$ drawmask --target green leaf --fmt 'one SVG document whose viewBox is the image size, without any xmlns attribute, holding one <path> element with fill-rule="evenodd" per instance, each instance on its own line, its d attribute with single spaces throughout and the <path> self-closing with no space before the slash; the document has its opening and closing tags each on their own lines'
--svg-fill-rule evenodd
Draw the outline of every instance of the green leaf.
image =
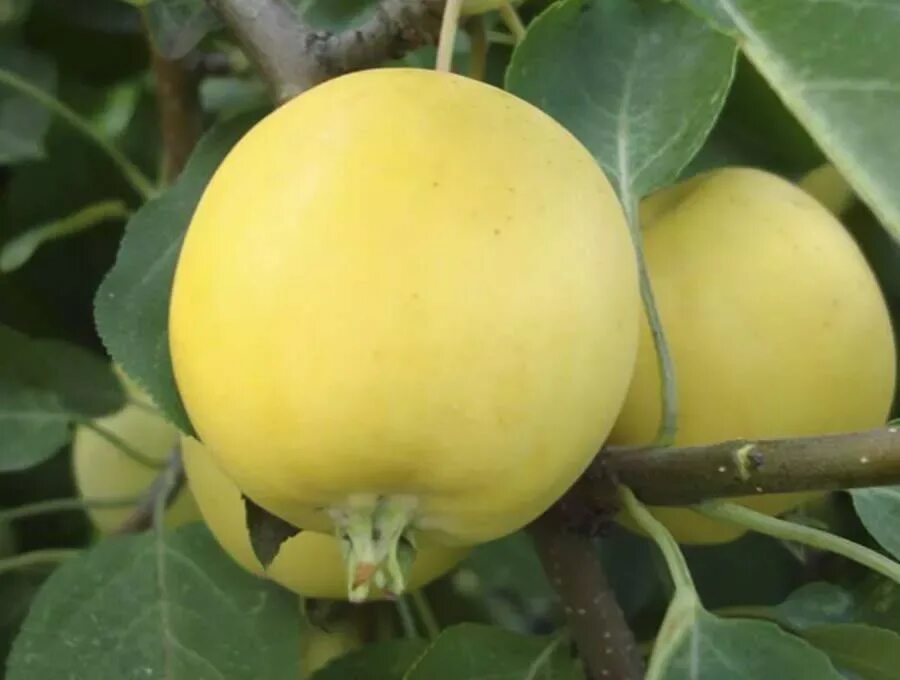
<svg viewBox="0 0 900 680">
<path fill-rule="evenodd" d="M 378 4 L 378 0 L 343 0 L 339 3 L 332 0 L 291 0 L 299 15 L 304 21 L 313 27 L 320 30 L 339 31 L 351 28 L 365 20 L 371 15 Z"/>
<path fill-rule="evenodd" d="M 4 85 L 0 85 L 0 164 L 12 164 L 44 157 L 44 140 L 51 118 L 49 111 L 30 98 Z M 24 79 L 48 93 L 53 93 L 56 87 L 56 71 L 52 62 L 45 55 L 10 45 L 0 45 L 0 70 L 10 72 Z"/>
<path fill-rule="evenodd" d="M 856 512 L 867 530 L 878 542 L 883 547 L 896 558 L 900 559 L 900 486 L 855 489 L 850 492 Z"/>
<path fill-rule="evenodd" d="M 738 619 L 721 619 L 699 609 L 693 626 L 686 631 L 660 678 L 667 680 L 693 680 L 697 678 L 739 678 L 743 680 L 771 680 L 775 678 L 789 678 L 793 680 L 842 680 L 841 676 L 832 665 L 826 655 L 801 639 L 786 632 L 773 623 Z"/>
<path fill-rule="evenodd" d="M 424 652 L 428 646 L 427 641 L 415 639 L 395 640 L 367 645 L 359 650 L 344 655 L 328 664 L 312 676 L 312 680 L 403 680 L 407 671 Z"/>
<path fill-rule="evenodd" d="M 300 533 L 301 529 L 267 511 L 242 494 L 242 498 L 245 510 L 246 526 L 254 554 L 264 569 L 268 569 L 284 542 Z"/>
<path fill-rule="evenodd" d="M 0 439 L 0 473 L 25 469 L 47 460 L 70 440 L 70 416 L 59 409 L 59 404 L 53 396 L 41 391 L 24 388 L 19 388 L 14 391 L 0 382 L 0 429 L 4 435 Z"/>
<path fill-rule="evenodd" d="M 119 409 L 124 401 L 124 393 L 106 361 L 79 347 L 57 340 L 35 340 L 4 326 L 0 326 L 0 408 L 0 471 L 21 470 L 37 464 L 49 458 L 70 439 L 69 425 L 74 420 L 101 416 Z"/>
<path fill-rule="evenodd" d="M 900 666 L 900 635 L 891 631 L 862 624 L 836 624 L 821 626 L 804 631 L 804 638 L 827 654 L 838 667 L 856 673 L 861 680 L 896 680 Z"/>
<path fill-rule="evenodd" d="M 32 0 L 0 0 L 0 28 L 6 29 L 10 26 L 18 25 L 26 18 L 31 7 Z"/>
<path fill-rule="evenodd" d="M 145 10 L 147 23 L 154 46 L 159 53 L 169 59 L 178 59 L 184 57 L 193 49 L 211 32 L 220 26 L 217 15 L 204 0 L 154 0 L 146 5 Z"/>
<path fill-rule="evenodd" d="M 891 630 L 900 633 L 900 585 L 878 574 L 870 574 L 853 587 L 853 594 L 857 602 L 857 610 L 856 621 Z"/>
<path fill-rule="evenodd" d="M 35 599 L 8 660 L 7 680 L 57 680 L 64 677 L 97 680 L 136 680 L 146 678 L 165 678 L 169 680 L 296 680 L 299 674 L 299 613 L 294 596 L 243 571 L 224 554 L 204 527 L 197 524 L 164 534 L 150 533 L 106 540 L 82 556 L 71 559 L 53 573 Z"/>
<path fill-rule="evenodd" d="M 519 632 L 534 632 L 534 622 L 553 614 L 557 608 L 558 598 L 547 578 L 530 537 L 526 531 L 519 531 L 507 537 L 477 546 L 462 564 L 453 576 L 455 592 L 467 600 L 469 605 L 478 607 L 491 621 L 507 629 Z"/>
<path fill-rule="evenodd" d="M 897 111 L 900 106 L 900 43 L 895 29 L 900 18 L 900 4 L 893 2 L 824 2 L 810 0 L 683 0 L 686 4 L 707 16 L 711 22 L 737 39 L 743 51 L 854 188 L 896 238 L 900 240 L 900 185 L 894 180 L 900 173 L 900 141 L 896 134 Z"/>
<path fill-rule="evenodd" d="M 408 671 L 403 680 L 470 680 L 476 678 L 490 678 L 494 680 L 520 680 L 527 678 L 554 680 L 574 680 L 583 677 L 578 663 L 570 656 L 563 637 L 542 637 L 521 635 L 481 624 L 461 624 L 444 630 L 430 647 Z"/>
<path fill-rule="evenodd" d="M 739 165 L 761 168 L 789 178 L 796 178 L 825 162 L 825 158 L 818 146 L 745 57 L 738 58 L 734 81 L 718 121 L 701 149 L 680 177 L 686 178 L 714 168 Z"/>
<path fill-rule="evenodd" d="M 849 623 L 855 618 L 856 604 L 854 596 L 841 587 L 825 582 L 814 582 L 803 586 L 792 593 L 786 600 L 776 607 L 776 614 L 779 620 L 789 627 L 796 629 L 805 629 L 826 624 Z"/>
<path fill-rule="evenodd" d="M 626 206 L 647 193 L 671 182 L 699 149 L 713 125 L 726 97 L 733 75 L 736 50 L 733 43 L 677 4 L 631 0 L 564 0 L 553 5 L 530 24 L 527 36 L 514 52 L 506 77 L 506 87 L 554 116 L 583 142 L 609 174 Z"/>
<path fill-rule="evenodd" d="M 120 385 L 107 361 L 77 346 L 57 340 L 32 339 L 10 328 L 0 326 L 0 354 L 4 359 L 0 366 L 0 381 L 7 386 L 29 388 L 53 396 L 58 405 L 58 409 L 75 417 L 94 418 L 114 412 L 124 403 L 124 394 Z"/>
<path fill-rule="evenodd" d="M 259 117 L 254 112 L 214 126 L 201 140 L 176 184 L 160 197 L 145 204 L 129 221 L 116 262 L 98 290 L 95 302 L 95 318 L 100 335 L 110 354 L 151 397 L 163 414 L 184 432 L 192 434 L 192 428 L 175 386 L 168 343 L 168 307 L 176 263 L 183 239 L 195 207 L 209 179 L 228 151 Z"/>
</svg>

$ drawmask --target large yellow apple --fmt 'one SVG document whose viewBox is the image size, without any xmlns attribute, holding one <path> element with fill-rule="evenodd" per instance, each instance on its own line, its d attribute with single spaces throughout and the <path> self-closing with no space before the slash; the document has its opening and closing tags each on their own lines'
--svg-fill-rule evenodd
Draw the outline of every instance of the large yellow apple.
<svg viewBox="0 0 900 680">
<path fill-rule="evenodd" d="M 730 168 L 711 172 L 650 196 L 641 207 L 648 267 L 675 367 L 679 400 L 678 445 L 695 445 L 739 438 L 755 439 L 814 435 L 862 430 L 884 423 L 894 393 L 895 349 L 888 311 L 874 276 L 852 238 L 829 212 L 803 190 L 774 175 L 752 169 Z M 652 441 L 660 419 L 659 377 L 649 327 L 644 323 L 631 390 L 609 440 L 614 445 L 642 445 Z M 703 518 L 687 509 L 654 510 L 681 542 L 710 543 L 731 540 L 742 533 L 739 529 Z M 773 515 L 798 505 L 808 495 L 790 494 L 741 499 L 745 505 Z"/>
<path fill-rule="evenodd" d="M 178 387 L 197 432 L 245 494 L 266 509 L 300 527 L 331 533 L 337 528 L 350 542 L 349 566 L 360 575 L 392 564 L 401 534 L 420 544 L 464 545 L 487 541 L 519 529 L 546 509 L 583 471 L 608 434 L 627 389 L 636 350 L 639 307 L 635 266 L 628 228 L 613 189 L 588 151 L 566 130 L 542 111 L 502 90 L 456 75 L 416 69 L 375 69 L 340 77 L 306 92 L 267 116 L 238 143 L 215 173 L 194 213 L 177 266 L 170 310 L 170 343 Z"/>
<path fill-rule="evenodd" d="M 116 444 L 83 425 L 76 428 L 73 443 L 73 462 L 76 485 L 82 498 L 95 500 L 136 498 L 144 493 L 157 476 L 179 438 L 178 430 L 161 416 L 147 396 L 130 381 L 118 367 L 114 370 L 122 382 L 129 400 L 117 413 L 97 419 L 96 425 L 107 430 L 148 459 L 159 464 L 156 468 L 145 465 L 124 453 Z M 113 533 L 133 511 L 132 505 L 123 507 L 93 508 L 87 510 L 92 521 L 102 533 Z M 167 511 L 166 524 L 173 527 L 198 519 L 199 514 L 189 492 L 182 491 Z"/>
<path fill-rule="evenodd" d="M 348 594 L 346 574 L 339 540 L 333 536 L 310 531 L 303 531 L 284 542 L 271 565 L 265 571 L 253 552 L 247 527 L 244 501 L 238 488 L 222 471 L 212 456 L 195 439 L 183 438 L 182 447 L 188 483 L 208 527 L 224 550 L 246 570 L 259 576 L 265 576 L 300 595 L 317 598 L 346 599 Z M 410 572 L 408 586 L 414 589 L 421 587 L 449 571 L 468 553 L 468 549 L 435 546 L 421 550 Z"/>
</svg>

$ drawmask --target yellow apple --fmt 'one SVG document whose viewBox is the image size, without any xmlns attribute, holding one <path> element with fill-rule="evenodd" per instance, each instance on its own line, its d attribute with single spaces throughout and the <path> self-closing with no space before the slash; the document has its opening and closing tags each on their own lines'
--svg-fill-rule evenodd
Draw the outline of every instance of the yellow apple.
<svg viewBox="0 0 900 680">
<path fill-rule="evenodd" d="M 675 367 L 679 407 L 677 445 L 699 445 L 740 438 L 753 439 L 808 436 L 862 430 L 883 424 L 892 404 L 895 376 L 895 346 L 888 309 L 874 277 L 855 242 L 831 213 L 803 190 L 772 174 L 752 169 L 728 168 L 705 174 L 651 196 L 641 206 L 647 264 Z M 627 399 L 609 440 L 614 445 L 643 445 L 652 442 L 660 420 L 659 374 L 648 324 L 643 324 L 637 363 Z M 711 543 L 735 539 L 741 530 L 703 518 L 688 509 L 655 509 L 680 542 Z M 808 498 L 808 494 L 766 495 L 763 487 L 758 497 L 740 499 L 745 505 L 772 514 L 782 513 Z"/>
<path fill-rule="evenodd" d="M 170 344 L 178 387 L 195 428 L 228 476 L 256 503 L 300 527 L 347 538 L 349 570 L 361 576 L 384 568 L 395 589 L 403 590 L 395 552 L 403 535 L 418 545 L 471 545 L 512 533 L 538 516 L 579 477 L 607 436 L 627 389 L 637 345 L 639 302 L 633 250 L 624 216 L 612 187 L 589 152 L 569 132 L 542 111 L 504 91 L 461 76 L 418 69 L 372 69 L 338 78 L 303 93 L 262 120 L 234 147 L 208 184 L 191 222 L 177 266 L 170 309 Z M 357 597 L 364 598 L 367 579 L 362 577 Z"/>
</svg>

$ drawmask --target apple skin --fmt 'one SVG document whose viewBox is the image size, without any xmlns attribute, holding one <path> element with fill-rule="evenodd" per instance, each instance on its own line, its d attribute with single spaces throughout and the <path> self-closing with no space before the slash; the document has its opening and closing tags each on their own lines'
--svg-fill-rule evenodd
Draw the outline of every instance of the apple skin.
<svg viewBox="0 0 900 680">
<path fill-rule="evenodd" d="M 647 264 L 674 365 L 679 407 L 676 445 L 689 446 L 732 440 L 811 436 L 862 430 L 882 425 L 888 415 L 894 392 L 896 356 L 889 311 L 874 275 L 852 237 L 827 209 L 798 186 L 769 173 L 745 168 L 726 168 L 702 175 L 649 196 L 640 206 Z M 660 418 L 660 379 L 648 324 L 644 320 L 637 363 L 625 403 L 608 442 L 617 446 L 642 446 L 653 441 Z M 683 543 L 721 543 L 741 536 L 743 529 L 711 520 L 686 509 L 656 508 L 654 512 Z M 734 500 L 771 515 L 781 514 L 819 494 L 775 494 Z"/>
<path fill-rule="evenodd" d="M 179 431 L 160 415 L 148 397 L 131 382 L 117 366 L 115 371 L 122 382 L 129 400 L 123 408 L 113 414 L 96 420 L 97 425 L 112 432 L 146 457 L 159 463 L 160 468 L 152 468 L 135 460 L 96 432 L 84 426 L 76 427 L 73 442 L 73 472 L 80 497 L 87 499 L 122 499 L 140 496 L 156 478 L 179 439 Z M 100 534 L 110 534 L 116 531 L 132 512 L 133 506 L 110 508 L 88 508 L 88 515 Z M 167 511 L 166 524 L 170 529 L 201 518 L 189 491 L 183 488 Z"/>
</svg>

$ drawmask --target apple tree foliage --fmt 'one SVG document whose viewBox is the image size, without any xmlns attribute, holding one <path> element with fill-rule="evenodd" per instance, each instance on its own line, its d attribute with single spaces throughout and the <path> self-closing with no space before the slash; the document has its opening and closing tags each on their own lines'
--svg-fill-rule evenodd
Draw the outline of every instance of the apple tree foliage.
<svg viewBox="0 0 900 680">
<path fill-rule="evenodd" d="M 301 640 L 323 609 L 243 572 L 228 559 L 201 524 L 99 539 L 74 498 L 70 444 L 74 426 L 118 410 L 126 400 L 109 367 L 111 358 L 148 392 L 164 415 L 187 434 L 193 431 L 174 385 L 166 341 L 168 297 L 180 244 L 194 207 L 214 169 L 242 133 L 272 106 L 263 83 L 209 5 L 201 0 L 1 0 L 0 5 L 0 647 L 8 680 L 295 679 L 304 665 Z M 485 16 L 489 47 L 485 78 L 546 110 L 581 140 L 609 175 L 624 205 L 633 206 L 649 192 L 706 169 L 737 164 L 764 168 L 795 181 L 826 161 L 834 165 L 856 196 L 842 218 L 873 266 L 894 314 L 900 307 L 900 0 L 526 0 L 519 10 L 528 32 L 516 46 L 497 12 Z M 853 563 L 755 534 L 722 546 L 683 548 L 700 598 L 679 606 L 654 543 L 616 526 L 593 542 L 655 679 L 900 679 L 900 585 Z M 527 532 L 479 547 L 454 573 L 424 589 L 427 611 L 404 602 L 367 605 L 376 640 L 318 669 L 314 679 L 458 680 L 478 678 L 586 678 L 566 628 L 562 605 L 544 574 Z M 832 493 L 793 519 L 829 530 L 900 559 L 900 487 Z M 180 60 L 196 79 L 203 133 L 181 174 L 169 184 L 161 182 L 162 148 L 150 49 L 162 60 Z M 290 0 L 299 18 L 325 31 L 353 27 L 375 12 L 374 0 Z M 468 74 L 475 48 L 472 34 L 461 32 L 455 50 L 456 69 Z M 426 47 L 384 65 L 432 66 L 435 48 Z"/>
</svg>

